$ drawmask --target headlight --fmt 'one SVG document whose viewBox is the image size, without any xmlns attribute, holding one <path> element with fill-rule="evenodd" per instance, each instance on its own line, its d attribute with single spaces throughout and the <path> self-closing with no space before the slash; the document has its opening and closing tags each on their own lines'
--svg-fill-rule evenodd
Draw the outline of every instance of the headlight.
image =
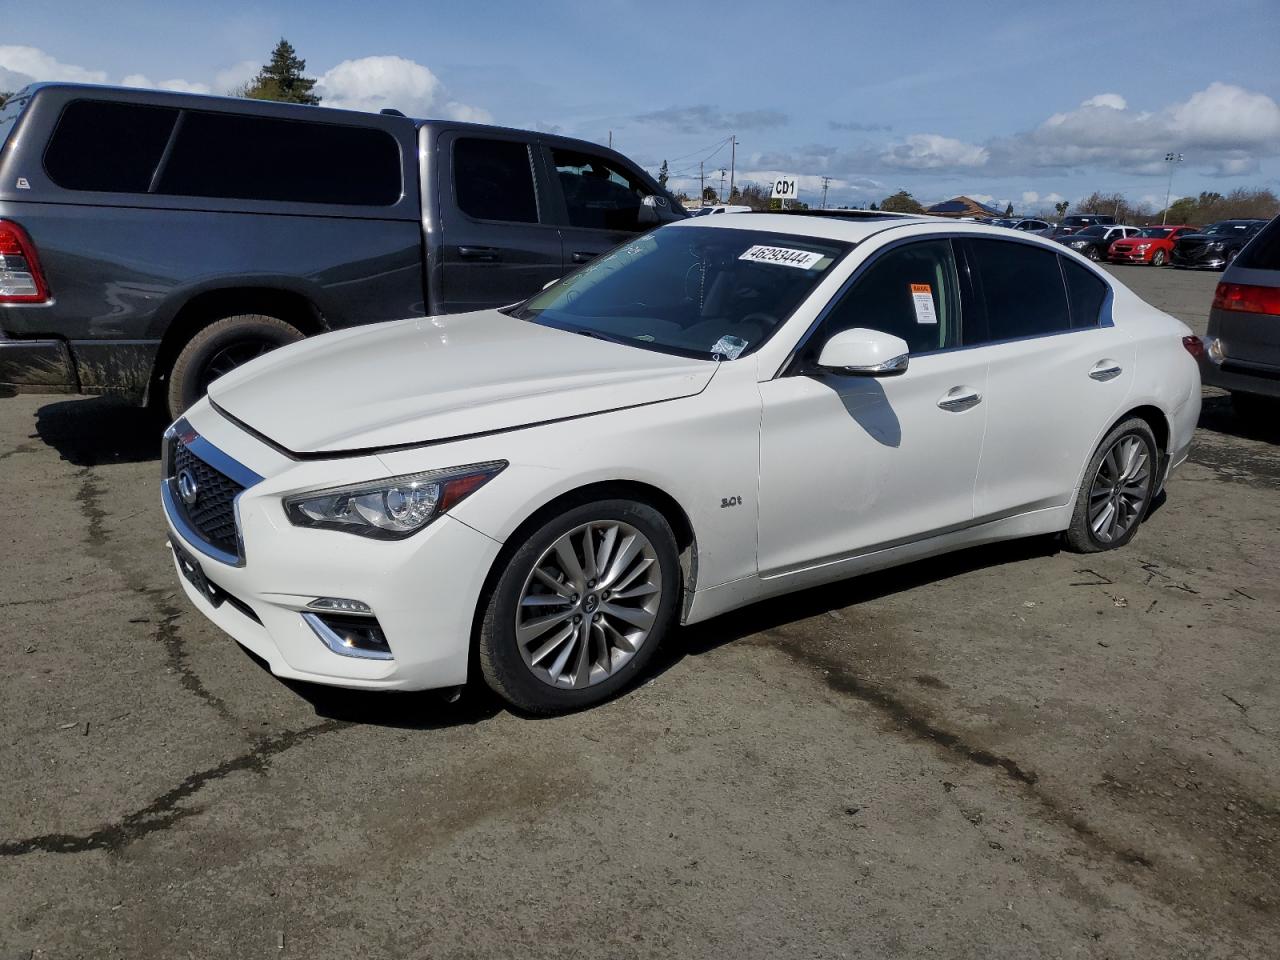
<svg viewBox="0 0 1280 960">
<path fill-rule="evenodd" d="M 1088 246 L 1090 242 L 1086 241 L 1073 241 L 1068 245 L 1073 248 L 1080 249 Z"/>
<path fill-rule="evenodd" d="M 382 539 L 402 539 L 420 530 L 485 484 L 508 465 L 506 461 L 492 461 L 307 492 L 286 497 L 283 505 L 290 522 L 297 526 L 342 530 L 359 535 Z"/>
<path fill-rule="evenodd" d="M 1213 251 L 1221 251 L 1224 246 L 1224 242 L 1213 242 L 1208 244 L 1206 249 Z"/>
<path fill-rule="evenodd" d="M 1150 246 L 1150 244 L 1138 244 L 1136 247 L 1136 253 L 1144 253 Z"/>
</svg>

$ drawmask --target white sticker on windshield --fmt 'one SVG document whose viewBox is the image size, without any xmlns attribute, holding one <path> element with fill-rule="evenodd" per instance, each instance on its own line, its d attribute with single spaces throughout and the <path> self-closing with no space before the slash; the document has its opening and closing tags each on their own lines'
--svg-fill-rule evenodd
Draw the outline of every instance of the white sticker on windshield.
<svg viewBox="0 0 1280 960">
<path fill-rule="evenodd" d="M 736 359 L 748 345 L 747 341 L 731 335 L 723 335 L 711 348 L 712 354 L 718 354 L 728 360 Z"/>
<path fill-rule="evenodd" d="M 937 318 L 932 293 L 931 285 L 925 284 L 911 283 L 910 287 L 917 324 L 937 325 Z"/>
<path fill-rule="evenodd" d="M 790 248 L 761 245 L 753 245 L 737 258 L 753 262 L 787 266 L 805 270 L 809 269 L 824 258 L 824 254 Z"/>
</svg>

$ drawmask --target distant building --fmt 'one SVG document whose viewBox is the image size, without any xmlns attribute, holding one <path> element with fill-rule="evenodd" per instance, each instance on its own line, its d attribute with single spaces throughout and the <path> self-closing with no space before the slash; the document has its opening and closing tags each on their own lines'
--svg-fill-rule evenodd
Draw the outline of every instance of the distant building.
<svg viewBox="0 0 1280 960">
<path fill-rule="evenodd" d="M 953 218 L 973 218 L 1000 217 L 1002 213 L 967 196 L 959 196 L 949 200 L 943 201 L 928 207 L 925 212 L 931 215 Z"/>
</svg>

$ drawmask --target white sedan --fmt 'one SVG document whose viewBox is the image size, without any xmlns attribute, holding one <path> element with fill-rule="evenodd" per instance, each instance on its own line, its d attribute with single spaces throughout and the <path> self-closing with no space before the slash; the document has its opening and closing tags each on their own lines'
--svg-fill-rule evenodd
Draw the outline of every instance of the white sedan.
<svg viewBox="0 0 1280 960">
<path fill-rule="evenodd" d="M 415 319 L 329 333 L 273 352 L 223 377 L 166 435 L 162 495 L 175 561 L 191 603 L 283 677 L 358 688 L 413 689 L 461 686 L 473 664 L 498 694 L 524 711 L 551 712 L 595 704 L 631 682 L 676 623 L 694 623 L 763 598 L 980 543 L 1055 533 L 1074 551 L 1099 551 L 1127 544 L 1171 472 L 1185 460 L 1200 407 L 1199 342 L 1186 327 L 1061 245 L 996 227 L 888 215 L 824 216 L 755 214 L 684 221 L 635 239 L 510 309 Z"/>
</svg>

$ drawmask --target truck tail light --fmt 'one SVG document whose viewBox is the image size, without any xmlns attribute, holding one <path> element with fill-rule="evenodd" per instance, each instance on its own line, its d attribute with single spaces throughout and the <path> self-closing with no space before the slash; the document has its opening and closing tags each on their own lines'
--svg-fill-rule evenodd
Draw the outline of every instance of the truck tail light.
<svg viewBox="0 0 1280 960">
<path fill-rule="evenodd" d="M 0 304 L 15 303 L 43 303 L 49 299 L 49 292 L 34 247 L 28 235 L 18 224 L 11 221 L 0 220 Z"/>
<path fill-rule="evenodd" d="M 1221 282 L 1217 285 L 1212 307 L 1223 310 L 1276 315 L 1280 315 L 1280 288 L 1256 285 Z"/>
</svg>

